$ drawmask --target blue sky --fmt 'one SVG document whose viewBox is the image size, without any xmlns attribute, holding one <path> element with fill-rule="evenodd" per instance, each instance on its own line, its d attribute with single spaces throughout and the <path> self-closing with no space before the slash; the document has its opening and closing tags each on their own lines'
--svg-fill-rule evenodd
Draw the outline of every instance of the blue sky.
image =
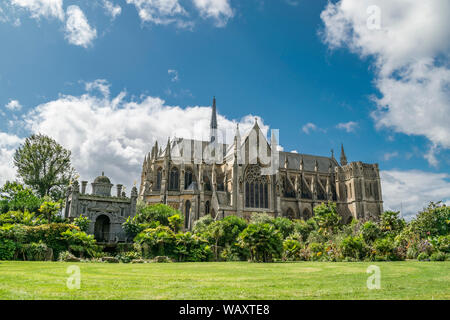
<svg viewBox="0 0 450 320">
<path fill-rule="evenodd" d="M 164 115 L 165 110 L 171 110 L 181 117 L 201 118 L 197 124 L 207 126 L 208 110 L 197 106 L 209 106 L 215 94 L 222 122 L 248 122 L 257 115 L 268 126 L 280 130 L 280 142 L 285 151 L 295 150 L 302 153 L 329 155 L 332 147 L 337 157 L 343 142 L 349 160 L 379 164 L 386 181 L 385 195 L 388 206 L 398 208 L 399 202 L 410 203 L 409 212 L 420 209 L 428 199 L 450 201 L 450 131 L 448 127 L 449 102 L 448 33 L 432 32 L 446 27 L 445 16 L 441 20 L 438 12 L 449 8 L 443 1 L 433 0 L 429 8 L 438 17 L 425 28 L 432 36 L 423 46 L 422 52 L 392 45 L 396 38 L 386 40 L 358 28 L 358 23 L 367 19 L 366 8 L 373 3 L 381 8 L 381 28 L 417 46 L 416 29 L 397 29 L 396 21 L 413 18 L 422 8 L 409 7 L 410 15 L 398 15 L 392 1 L 374 0 L 363 7 L 356 1 L 299 1 L 168 0 L 165 7 L 153 0 L 131 0 L 90 1 L 50 0 L 7 0 L 0 4 L 0 38 L 3 45 L 0 54 L 0 141 L 0 172 L 4 180 L 14 175 L 9 158 L 13 149 L 31 132 L 38 131 L 52 135 L 68 148 L 84 144 L 88 136 L 97 135 L 103 149 L 114 145 L 117 149 L 106 157 L 104 150 L 94 142 L 72 151 L 77 158 L 74 162 L 83 178 L 91 179 L 102 166 L 116 179 L 129 179 L 130 169 L 138 180 L 139 164 L 156 137 L 161 144 L 171 125 L 182 127 L 186 122 L 170 113 Z M 128 123 L 108 123 L 109 128 L 97 129 L 102 123 L 88 124 L 103 108 L 108 108 L 109 120 L 121 109 L 131 108 Z M 133 122 L 140 112 L 153 119 L 158 108 L 158 123 L 139 124 L 133 130 Z M 423 87 L 416 78 L 444 85 Z M 342 20 L 354 30 L 340 32 Z M 75 112 L 75 109 L 92 111 L 92 117 Z M 430 134 L 426 123 L 431 123 L 434 131 Z M 400 72 L 406 68 L 412 69 L 408 75 Z M 398 192 L 399 196 L 391 197 L 386 193 Z M 119 95 L 120 104 L 112 103 Z M 121 152 L 132 154 L 124 157 Z"/>
</svg>

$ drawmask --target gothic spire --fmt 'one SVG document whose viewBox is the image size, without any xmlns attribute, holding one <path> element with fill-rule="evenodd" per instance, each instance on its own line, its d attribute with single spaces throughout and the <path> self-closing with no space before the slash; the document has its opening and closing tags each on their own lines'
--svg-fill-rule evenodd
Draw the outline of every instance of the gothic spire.
<svg viewBox="0 0 450 320">
<path fill-rule="evenodd" d="M 235 154 L 237 151 L 239 147 L 240 149 L 240 144 L 241 140 L 239 128 L 239 123 L 237 123 L 235 134 L 234 141 L 235 145 L 234 148 Z"/>
<path fill-rule="evenodd" d="M 217 127 L 218 129 L 217 122 L 217 117 L 216 100 L 214 96 L 213 98 L 212 113 L 211 117 L 210 128 L 210 142 L 214 142 L 216 140 L 217 132 Z"/>
<path fill-rule="evenodd" d="M 168 140 L 165 152 L 165 157 L 170 159 L 171 151 L 170 142 L 170 138 L 168 138 Z"/>
<path fill-rule="evenodd" d="M 343 144 L 341 144 L 341 150 L 340 163 L 342 166 L 347 165 L 347 160 L 344 150 Z"/>
</svg>

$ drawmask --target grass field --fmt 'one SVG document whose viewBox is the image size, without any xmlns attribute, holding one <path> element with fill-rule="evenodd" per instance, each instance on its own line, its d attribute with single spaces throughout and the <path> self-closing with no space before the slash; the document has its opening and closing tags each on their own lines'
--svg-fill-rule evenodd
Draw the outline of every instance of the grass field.
<svg viewBox="0 0 450 320">
<path fill-rule="evenodd" d="M 332 263 L 310 262 L 262 264 L 240 262 L 214 263 L 122 264 L 44 262 L 13 262 L 1 261 L 0 266 L 0 299 L 450 299 L 450 262 L 426 262 L 408 261 L 404 262 L 348 263 Z M 367 278 L 371 275 L 366 273 L 366 268 L 372 264 L 379 266 L 381 271 L 381 289 L 368 290 L 366 284 Z M 78 265 L 81 271 L 81 288 L 69 290 L 66 285 L 68 275 L 65 270 L 71 265 Z"/>
</svg>

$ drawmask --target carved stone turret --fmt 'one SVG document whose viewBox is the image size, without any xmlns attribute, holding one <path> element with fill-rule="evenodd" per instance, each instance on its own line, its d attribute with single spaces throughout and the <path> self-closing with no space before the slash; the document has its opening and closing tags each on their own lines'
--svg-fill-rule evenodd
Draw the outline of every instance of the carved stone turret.
<svg viewBox="0 0 450 320">
<path fill-rule="evenodd" d="M 347 158 L 345 154 L 343 144 L 341 144 L 341 151 L 340 162 L 341 166 L 347 165 L 348 161 L 347 163 Z"/>
</svg>

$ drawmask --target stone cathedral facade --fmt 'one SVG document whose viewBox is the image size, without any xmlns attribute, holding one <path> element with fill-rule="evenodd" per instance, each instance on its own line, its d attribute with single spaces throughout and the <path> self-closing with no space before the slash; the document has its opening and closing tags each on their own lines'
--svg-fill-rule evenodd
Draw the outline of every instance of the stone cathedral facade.
<svg viewBox="0 0 450 320">
<path fill-rule="evenodd" d="M 212 108 L 210 141 L 199 141 L 181 138 L 169 139 L 164 149 L 156 142 L 151 151 L 145 158 L 143 163 L 139 193 L 139 199 L 149 204 L 164 203 L 182 212 L 185 217 L 185 229 L 191 229 L 195 221 L 208 214 L 217 220 L 229 215 L 236 215 L 248 219 L 253 212 L 265 212 L 275 217 L 281 216 L 293 219 L 307 219 L 312 217 L 314 207 L 324 202 L 332 201 L 337 203 L 337 209 L 345 222 L 350 221 L 352 217 L 363 220 L 372 219 L 377 220 L 383 211 L 382 195 L 378 165 L 359 162 L 348 162 L 342 145 L 339 163 L 335 158 L 333 153 L 328 157 L 277 151 L 277 142 L 273 134 L 269 142 L 262 133 L 256 119 L 254 126 L 245 136 L 241 136 L 238 127 L 232 144 L 219 143 L 216 138 L 218 130 L 215 98 Z M 208 154 L 213 156 L 214 161 L 207 161 L 198 155 Z"/>
</svg>

